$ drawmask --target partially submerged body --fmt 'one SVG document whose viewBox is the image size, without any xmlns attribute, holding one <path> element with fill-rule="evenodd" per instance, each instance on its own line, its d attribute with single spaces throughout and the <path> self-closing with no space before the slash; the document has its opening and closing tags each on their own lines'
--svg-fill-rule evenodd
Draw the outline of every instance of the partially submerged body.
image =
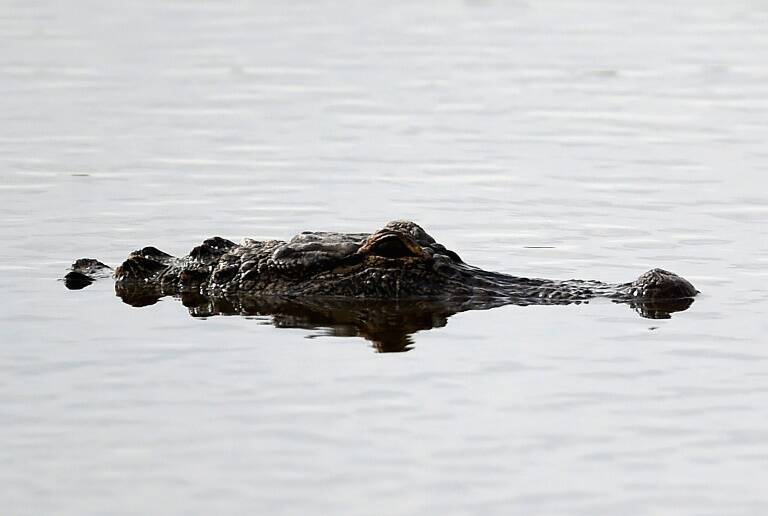
<svg viewBox="0 0 768 516">
<path fill-rule="evenodd" d="M 589 280 L 553 280 L 518 277 L 484 270 L 465 264 L 457 254 L 438 243 L 419 226 L 411 221 L 394 221 L 372 234 L 358 233 L 303 232 L 287 242 L 246 240 L 239 245 L 219 237 L 208 239 L 185 256 L 178 259 L 151 246 L 135 251 L 114 271 L 117 293 L 130 304 L 150 304 L 144 301 L 170 295 L 196 294 L 212 299 L 255 297 L 317 303 L 321 300 L 398 301 L 428 300 L 441 303 L 452 311 L 489 308 L 509 304 L 568 304 L 603 297 L 631 305 L 646 317 L 668 317 L 669 313 L 687 308 L 698 291 L 688 281 L 673 273 L 653 268 L 632 282 L 615 284 Z M 70 288 L 82 288 L 95 279 L 110 274 L 111 269 L 97 260 L 83 259 L 76 261 L 65 280 Z"/>
</svg>

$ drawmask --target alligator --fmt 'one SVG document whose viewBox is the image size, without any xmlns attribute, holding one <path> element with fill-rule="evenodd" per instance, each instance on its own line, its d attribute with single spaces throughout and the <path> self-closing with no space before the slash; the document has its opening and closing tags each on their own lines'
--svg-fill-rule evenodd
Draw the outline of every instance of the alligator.
<svg viewBox="0 0 768 516">
<path fill-rule="evenodd" d="M 698 292 L 691 283 L 676 274 L 660 269 L 652 269 L 630 282 L 614 284 L 591 280 L 555 280 L 519 277 L 485 270 L 466 264 L 456 253 L 438 242 L 416 223 L 397 219 L 374 233 L 303 232 L 288 241 L 246 239 L 240 244 L 218 237 L 209 238 L 184 257 L 178 258 L 152 247 L 145 247 L 131 253 L 125 261 L 114 270 L 97 260 L 84 258 L 76 261 L 64 279 L 69 289 L 83 288 L 99 278 L 114 276 L 117 294 L 132 305 L 164 296 L 178 296 L 184 293 L 196 293 L 211 298 L 252 296 L 290 299 L 425 300 L 451 302 L 465 310 L 486 308 L 508 304 L 527 305 L 583 303 L 599 296 L 630 305 L 646 318 L 668 318 L 670 313 L 686 309 Z"/>
</svg>

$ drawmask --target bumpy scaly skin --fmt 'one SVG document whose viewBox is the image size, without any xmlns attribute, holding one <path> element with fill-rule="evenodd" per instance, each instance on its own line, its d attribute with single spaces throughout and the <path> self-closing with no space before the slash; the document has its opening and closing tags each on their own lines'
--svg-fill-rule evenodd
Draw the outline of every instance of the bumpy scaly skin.
<svg viewBox="0 0 768 516">
<path fill-rule="evenodd" d="M 211 295 L 250 293 L 262 295 L 314 297 L 348 297 L 378 299 L 451 298 L 495 298 L 538 301 L 578 301 L 603 296 L 625 301 L 674 299 L 692 297 L 698 292 L 690 283 L 675 274 L 659 269 L 649 271 L 633 282 L 615 285 L 581 280 L 556 281 L 515 277 L 481 270 L 467 265 L 456 254 L 439 244 L 418 225 L 408 221 L 395 221 L 373 234 L 353 234 L 306 232 L 298 235 L 288 242 L 246 240 L 241 246 L 219 237 L 206 240 L 184 257 L 177 259 L 151 247 L 134 252 L 115 272 L 118 287 L 131 288 L 159 285 L 164 294 L 195 291 Z"/>
<path fill-rule="evenodd" d="M 86 287 L 95 281 L 96 279 L 108 277 L 112 275 L 112 269 L 108 266 L 95 259 L 83 258 L 73 263 L 71 267 L 71 271 L 64 277 L 65 285 L 72 290 L 78 290 Z"/>
<path fill-rule="evenodd" d="M 565 304 L 584 301 L 599 296 L 630 304 L 646 314 L 684 309 L 698 292 L 688 281 L 672 273 L 659 269 L 650 270 L 631 283 L 617 284 L 578 280 L 558 281 L 517 277 L 483 270 L 465 264 L 456 253 L 439 244 L 418 225 L 409 221 L 394 221 L 372 234 L 349 234 L 322 232 L 303 232 L 288 242 L 246 240 L 240 245 L 218 237 L 208 239 L 183 258 L 175 258 L 152 247 L 135 251 L 115 270 L 116 288 L 121 295 L 134 298 L 195 293 L 215 297 L 251 295 L 296 298 L 357 298 L 371 300 L 410 300 L 415 299 L 452 300 L 461 303 L 462 309 L 484 308 L 506 304 Z M 82 273 L 73 266 L 73 273 Z"/>
</svg>

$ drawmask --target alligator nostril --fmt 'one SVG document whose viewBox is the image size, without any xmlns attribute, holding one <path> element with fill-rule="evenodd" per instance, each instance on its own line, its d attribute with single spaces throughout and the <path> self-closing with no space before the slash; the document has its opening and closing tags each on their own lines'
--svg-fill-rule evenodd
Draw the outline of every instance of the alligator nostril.
<svg viewBox="0 0 768 516">
<path fill-rule="evenodd" d="M 395 235 L 389 235 L 377 241 L 370 250 L 371 254 L 381 257 L 395 259 L 393 258 L 413 257 L 418 255 L 402 241 L 402 239 Z"/>
</svg>

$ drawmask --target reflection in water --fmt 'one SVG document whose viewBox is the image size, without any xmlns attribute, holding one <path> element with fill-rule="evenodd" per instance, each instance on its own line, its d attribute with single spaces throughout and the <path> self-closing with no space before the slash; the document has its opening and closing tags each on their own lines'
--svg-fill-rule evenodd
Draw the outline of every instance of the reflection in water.
<svg viewBox="0 0 768 516">
<path fill-rule="evenodd" d="M 340 299 L 312 301 L 289 299 L 249 297 L 225 298 L 210 298 L 197 294 L 183 294 L 180 299 L 193 317 L 207 317 L 215 315 L 270 315 L 275 328 L 327 329 L 327 335 L 347 337 L 361 337 L 371 342 L 373 347 L 380 352 L 397 352 L 408 351 L 413 344 L 411 335 L 419 331 L 445 326 L 448 318 L 456 312 L 455 307 L 434 302 L 418 301 L 401 303 L 383 302 L 367 302 L 363 303 Z"/>
<path fill-rule="evenodd" d="M 411 335 L 419 331 L 446 326 L 449 317 L 457 313 L 469 310 L 484 310 L 506 305 L 571 304 L 566 300 L 552 300 L 548 299 L 519 301 L 512 301 L 506 298 L 492 298 L 481 301 L 468 299 L 420 300 L 383 301 L 348 298 L 292 298 L 239 295 L 216 297 L 205 296 L 196 292 L 186 292 L 174 298 L 179 299 L 193 317 L 209 317 L 218 315 L 271 316 L 273 326 L 280 328 L 327 329 L 327 335 L 349 337 L 361 337 L 370 341 L 377 352 L 401 352 L 410 350 L 413 343 Z M 629 303 L 641 316 L 655 319 L 671 317 L 670 313 L 686 310 L 694 300 L 688 299 L 635 303 Z M 159 290 L 153 295 L 145 289 L 135 290 L 116 288 L 117 294 L 125 303 L 137 307 L 144 307 L 157 303 L 163 296 Z"/>
</svg>

